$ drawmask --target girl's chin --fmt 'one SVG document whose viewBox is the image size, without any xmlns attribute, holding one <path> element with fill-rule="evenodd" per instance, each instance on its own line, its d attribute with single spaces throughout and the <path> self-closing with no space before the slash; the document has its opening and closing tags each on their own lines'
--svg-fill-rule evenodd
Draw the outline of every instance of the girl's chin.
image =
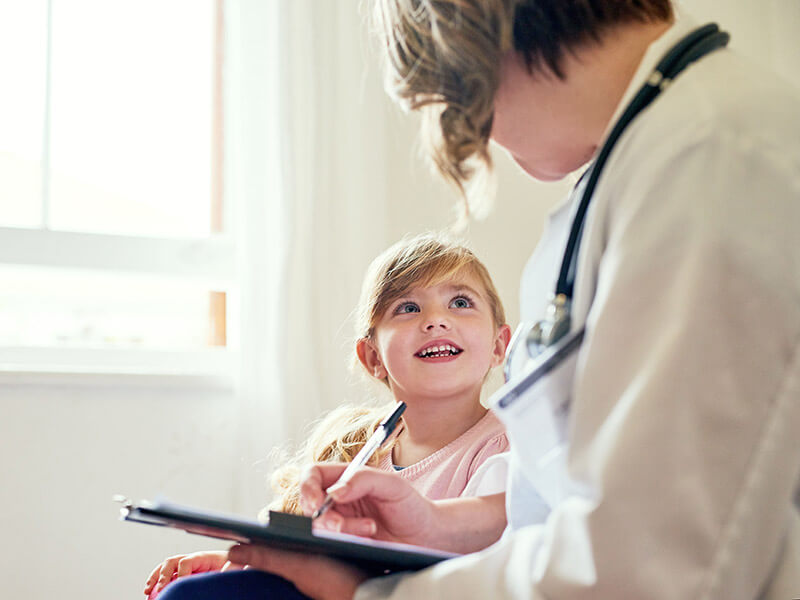
<svg viewBox="0 0 800 600">
<path fill-rule="evenodd" d="M 410 398 L 430 398 L 434 400 L 450 400 L 464 398 L 474 398 L 476 394 L 479 396 L 483 380 L 476 384 L 452 386 L 440 385 L 421 386 L 412 390 L 408 390 Z"/>
</svg>

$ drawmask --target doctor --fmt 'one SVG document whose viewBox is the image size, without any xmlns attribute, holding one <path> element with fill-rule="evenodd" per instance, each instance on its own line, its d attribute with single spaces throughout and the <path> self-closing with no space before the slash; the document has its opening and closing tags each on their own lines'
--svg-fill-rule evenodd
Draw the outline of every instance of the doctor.
<svg viewBox="0 0 800 600">
<path fill-rule="evenodd" d="M 703 24 L 674 16 L 670 0 L 379 0 L 377 8 L 389 75 L 399 102 L 425 112 L 430 154 L 443 175 L 471 196 L 476 169 L 489 167 L 489 139 L 502 146 L 531 177 L 551 181 L 590 168 L 569 198 L 550 215 L 548 228 L 524 271 L 521 288 L 523 320 L 532 324 L 545 317 L 544 334 L 518 337 L 508 385 L 496 395 L 494 409 L 507 424 L 512 443 L 512 473 L 506 508 L 510 525 L 500 541 L 487 547 L 505 511 L 491 499 L 429 503 L 389 474 L 365 470 L 334 494 L 338 504 L 324 517 L 338 520 L 344 529 L 471 553 L 418 573 L 368 580 L 358 570 L 329 560 L 247 546 L 232 548 L 230 559 L 290 578 L 304 594 L 318 598 L 487 598 L 740 599 L 800 597 L 800 520 L 794 501 L 800 475 L 800 267 L 800 98 L 783 83 L 735 54 L 717 33 L 685 55 L 687 36 Z M 302 490 L 308 511 L 317 507 L 342 468 L 328 465 L 313 468 Z M 656 97 L 639 112 L 628 107 L 647 83 Z M 678 72 L 654 74 L 654 68 L 677 50 Z M 554 289 L 562 296 L 548 309 Z M 547 335 L 556 320 L 562 332 Z"/>
</svg>

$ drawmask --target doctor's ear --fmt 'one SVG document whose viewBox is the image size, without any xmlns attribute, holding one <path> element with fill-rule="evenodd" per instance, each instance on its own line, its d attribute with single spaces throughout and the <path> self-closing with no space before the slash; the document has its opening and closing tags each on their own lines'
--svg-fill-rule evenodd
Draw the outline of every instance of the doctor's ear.
<svg viewBox="0 0 800 600">
<path fill-rule="evenodd" d="M 378 379 L 384 379 L 387 375 L 386 369 L 383 365 L 382 360 L 377 348 L 372 340 L 368 338 L 360 338 L 356 344 L 356 353 L 359 360 L 369 374 Z"/>
</svg>

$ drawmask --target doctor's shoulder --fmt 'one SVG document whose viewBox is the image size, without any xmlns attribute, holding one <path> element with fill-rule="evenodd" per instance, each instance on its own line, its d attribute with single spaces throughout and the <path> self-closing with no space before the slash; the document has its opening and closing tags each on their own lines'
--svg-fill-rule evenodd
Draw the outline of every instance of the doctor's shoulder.
<svg viewBox="0 0 800 600">
<path fill-rule="evenodd" d="M 796 160 L 800 155 L 800 112 L 796 109 L 800 103 L 800 91 L 771 71 L 728 48 L 708 56 L 694 64 L 677 78 L 638 121 L 630 127 L 631 154 L 655 165 L 659 159 L 673 160 L 690 152 L 724 154 L 745 159 L 751 155 L 781 153 Z"/>
</svg>

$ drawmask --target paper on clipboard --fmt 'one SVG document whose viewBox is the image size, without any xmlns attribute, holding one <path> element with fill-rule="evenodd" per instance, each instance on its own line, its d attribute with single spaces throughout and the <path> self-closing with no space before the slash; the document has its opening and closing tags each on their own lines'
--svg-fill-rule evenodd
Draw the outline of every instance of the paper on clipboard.
<svg viewBox="0 0 800 600">
<path fill-rule="evenodd" d="M 323 530 L 312 530 L 310 517 L 271 511 L 268 523 L 162 502 L 146 502 L 135 503 L 119 498 L 123 504 L 120 520 L 181 529 L 189 533 L 238 542 L 260 544 L 276 548 L 324 555 L 340 559 L 360 567 L 374 574 L 382 574 L 400 571 L 418 570 L 459 555 L 442 551 L 405 544 L 381 541 Z"/>
</svg>

